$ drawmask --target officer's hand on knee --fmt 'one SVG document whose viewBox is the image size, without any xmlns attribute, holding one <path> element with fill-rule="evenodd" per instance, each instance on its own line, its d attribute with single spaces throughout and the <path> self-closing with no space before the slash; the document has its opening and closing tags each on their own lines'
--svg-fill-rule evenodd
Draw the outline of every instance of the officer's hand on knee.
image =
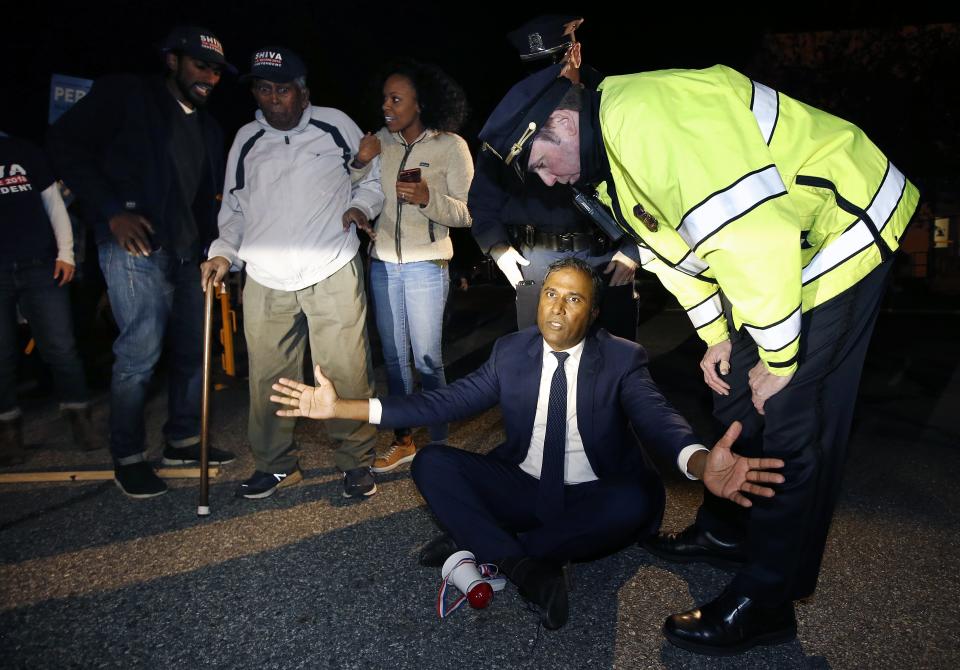
<svg viewBox="0 0 960 670">
<path fill-rule="evenodd" d="M 729 362 L 732 349 L 731 341 L 727 339 L 709 347 L 701 361 L 700 366 L 703 372 L 705 382 L 714 392 L 725 396 L 729 394 L 730 387 L 728 383 L 722 379 L 720 375 L 727 375 L 730 370 Z"/>
<path fill-rule="evenodd" d="M 752 400 L 757 412 L 763 415 L 765 402 L 786 387 L 792 378 L 794 373 L 782 376 L 773 374 L 761 360 L 749 372 L 748 379 L 752 394 Z"/>
</svg>

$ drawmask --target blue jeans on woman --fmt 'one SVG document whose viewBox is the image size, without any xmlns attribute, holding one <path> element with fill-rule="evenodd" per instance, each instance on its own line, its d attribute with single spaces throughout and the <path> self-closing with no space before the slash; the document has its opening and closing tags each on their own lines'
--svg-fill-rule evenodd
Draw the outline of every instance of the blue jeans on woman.
<svg viewBox="0 0 960 670">
<path fill-rule="evenodd" d="M 169 346 L 168 419 L 162 430 L 167 443 L 177 448 L 199 443 L 203 344 L 203 296 L 200 285 L 199 260 L 184 261 L 164 249 L 156 249 L 148 256 L 132 256 L 113 240 L 98 244 L 100 264 L 107 284 L 112 313 L 121 331 L 113 345 L 115 358 L 111 379 L 110 446 L 112 455 L 118 466 L 145 460 L 145 429 L 144 412 L 149 384 L 164 347 L 165 338 Z"/>
<path fill-rule="evenodd" d="M 371 264 L 370 281 L 372 289 L 376 322 L 382 346 L 387 373 L 389 395 L 407 395 L 413 393 L 413 377 L 410 354 L 412 348 L 413 363 L 420 375 L 423 390 L 435 390 L 446 385 L 442 354 L 442 335 L 443 315 L 449 287 L 448 263 L 428 261 L 397 264 L 374 259 Z M 430 443 L 445 443 L 448 436 L 447 423 L 429 426 Z M 403 429 L 397 429 L 397 436 L 404 434 Z"/>
</svg>

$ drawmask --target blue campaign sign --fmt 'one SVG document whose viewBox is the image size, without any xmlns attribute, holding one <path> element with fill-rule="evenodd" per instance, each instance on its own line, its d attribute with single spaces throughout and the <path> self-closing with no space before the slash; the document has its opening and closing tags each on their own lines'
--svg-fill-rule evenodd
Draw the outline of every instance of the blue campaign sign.
<svg viewBox="0 0 960 670">
<path fill-rule="evenodd" d="M 75 77 L 54 73 L 51 77 L 50 99 L 48 123 L 52 124 L 70 107 L 89 92 L 93 84 L 92 80 Z"/>
</svg>

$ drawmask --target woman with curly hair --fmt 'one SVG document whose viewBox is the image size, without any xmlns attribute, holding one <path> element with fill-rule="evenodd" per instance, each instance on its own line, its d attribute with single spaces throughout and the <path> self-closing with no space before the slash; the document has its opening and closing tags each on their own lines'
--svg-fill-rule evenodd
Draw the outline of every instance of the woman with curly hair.
<svg viewBox="0 0 960 670">
<path fill-rule="evenodd" d="M 473 176 L 473 162 L 466 143 L 457 133 L 468 111 L 464 94 L 460 86 L 435 65 L 407 62 L 390 68 L 382 81 L 382 109 L 385 126 L 376 134 L 365 137 L 353 167 L 358 168 L 381 155 L 381 184 L 385 197 L 384 208 L 370 235 L 374 240 L 370 276 L 376 322 L 382 344 L 390 395 L 410 394 L 414 390 L 410 354 L 426 391 L 446 386 L 441 347 L 443 314 L 449 287 L 448 264 L 454 253 L 449 228 L 471 226 L 466 199 Z M 413 460 L 416 450 L 409 428 L 397 428 L 390 450 L 375 460 L 373 471 L 381 474 Z M 429 426 L 430 443 L 446 443 L 449 431 L 446 424 Z"/>
</svg>

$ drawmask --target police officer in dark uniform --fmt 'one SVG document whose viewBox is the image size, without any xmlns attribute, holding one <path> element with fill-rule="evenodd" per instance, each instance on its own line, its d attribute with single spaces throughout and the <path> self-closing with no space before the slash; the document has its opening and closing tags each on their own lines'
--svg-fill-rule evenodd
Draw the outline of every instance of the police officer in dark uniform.
<svg viewBox="0 0 960 670">
<path fill-rule="evenodd" d="M 638 248 L 626 238 L 616 244 L 573 204 L 573 192 L 566 186 L 548 188 L 537 176 L 529 174 L 522 182 L 504 170 L 502 161 L 486 146 L 478 157 L 474 179 L 468 197 L 468 205 L 473 221 L 472 232 L 480 248 L 492 257 L 517 292 L 517 322 L 520 329 L 536 324 L 536 309 L 542 280 L 550 263 L 563 257 L 578 256 L 606 275 L 608 284 L 601 305 L 599 324 L 613 334 L 633 340 L 636 334 L 637 306 L 633 285 L 634 273 L 639 261 Z M 603 77 L 597 71 L 581 63 L 580 45 L 573 32 L 584 20 L 578 17 L 551 15 L 538 17 L 507 35 L 528 69 L 545 72 L 545 68 L 560 66 L 566 76 L 594 90 Z M 501 126 L 500 120 L 491 116 L 484 130 Z"/>
</svg>

